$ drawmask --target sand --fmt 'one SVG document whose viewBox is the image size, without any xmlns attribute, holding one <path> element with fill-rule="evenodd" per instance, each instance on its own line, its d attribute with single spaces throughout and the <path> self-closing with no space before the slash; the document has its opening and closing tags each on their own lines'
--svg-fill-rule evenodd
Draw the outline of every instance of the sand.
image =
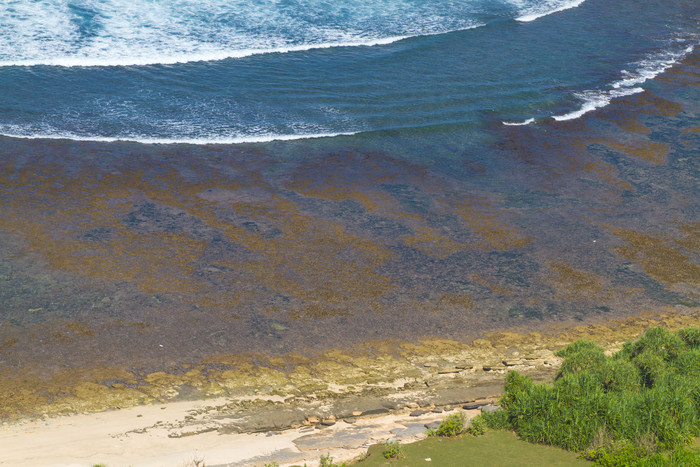
<svg viewBox="0 0 700 467">
<path fill-rule="evenodd" d="M 91 466 L 98 463 L 108 466 L 166 466 L 225 465 L 256 466 L 275 461 L 283 465 L 306 462 L 310 466 L 317 465 L 321 454 L 330 454 L 337 461 L 350 460 L 364 453 L 369 445 L 391 439 L 407 442 L 424 437 L 425 423 L 442 419 L 448 414 L 429 412 L 420 416 L 410 416 L 408 409 L 396 413 L 360 418 L 350 423 L 341 420 L 329 427 L 307 427 L 262 433 L 242 433 L 222 434 L 216 431 L 209 431 L 190 436 L 179 437 L 192 414 L 214 405 L 227 403 L 226 399 L 203 401 L 188 401 L 139 407 L 92 414 L 83 414 L 3 425 L 0 431 L 0 465 L 25 466 Z M 212 429 L 221 423 L 214 410 L 207 415 Z M 473 415 L 479 412 L 473 410 L 466 413 Z M 195 422 L 200 426 L 203 420 L 199 419 Z"/>
</svg>

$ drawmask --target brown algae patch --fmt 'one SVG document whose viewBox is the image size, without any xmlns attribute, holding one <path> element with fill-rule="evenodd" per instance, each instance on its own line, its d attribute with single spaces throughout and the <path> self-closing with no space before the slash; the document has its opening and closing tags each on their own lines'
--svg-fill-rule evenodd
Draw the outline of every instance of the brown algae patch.
<svg viewBox="0 0 700 467">
<path fill-rule="evenodd" d="M 641 114 L 668 116 L 666 117 L 674 116 L 682 111 L 682 106 L 678 103 L 667 100 L 647 90 L 643 93 L 638 94 L 628 97 L 625 106 L 620 106 L 609 109 L 603 109 L 598 117 L 604 120 L 613 122 L 618 125 L 621 130 L 632 133 L 641 134 L 647 134 L 651 133 L 650 128 L 638 121 Z"/>
<path fill-rule="evenodd" d="M 627 143 L 623 143 L 616 141 L 607 140 L 602 142 L 615 150 L 622 152 L 631 156 L 638 157 L 655 165 L 660 165 L 665 162 L 669 149 L 668 144 L 650 141 Z"/>
<path fill-rule="evenodd" d="M 147 373 L 112 367 L 59 370 L 48 376 L 38 376 L 28 368 L 21 377 L 7 374 L 0 378 L 0 416 L 6 420 L 28 417 L 99 411 L 194 397 L 201 398 L 224 396 L 233 399 L 281 397 L 287 401 L 341 398 L 345 396 L 405 391 L 439 386 L 468 387 L 502 381 L 507 369 L 551 375 L 560 360 L 553 353 L 575 340 L 583 338 L 598 342 L 609 348 L 619 348 L 624 341 L 636 338 L 650 327 L 665 326 L 671 330 L 700 325 L 700 308 L 688 309 L 683 312 L 668 308 L 661 312 L 537 332 L 503 331 L 486 335 L 468 344 L 447 339 L 429 338 L 417 342 L 385 341 L 368 342 L 350 351 L 332 349 L 312 357 L 293 354 L 287 356 L 267 358 L 261 355 L 224 355 L 209 358 L 196 365 L 185 365 L 165 371 Z"/>
<path fill-rule="evenodd" d="M 698 241 L 698 235 L 697 226 L 687 226 L 688 235 L 683 239 L 677 241 L 664 235 L 652 235 L 620 228 L 612 228 L 613 233 L 626 241 L 627 245 L 615 247 L 619 254 L 628 259 L 640 263 L 648 275 L 659 281 L 672 285 L 682 283 L 697 287 L 700 286 L 700 266 L 686 253 L 678 246 L 692 247 L 697 255 Z"/>
<path fill-rule="evenodd" d="M 98 174 L 86 168 L 72 175 L 55 166 L 28 166 L 15 170 L 9 162 L 0 175 L 0 194 L 7 193 L 2 228 L 21 234 L 33 251 L 40 252 L 50 267 L 108 283 L 129 282 L 146 294 L 176 293 L 183 295 L 183 301 L 202 307 L 229 310 L 246 302 L 260 301 L 268 289 L 287 296 L 295 314 L 330 315 L 346 312 L 360 300 L 371 299 L 392 292 L 392 279 L 376 272 L 393 254 L 382 245 L 347 231 L 344 224 L 306 212 L 295 202 L 280 197 L 253 173 L 246 173 L 245 183 L 208 173 L 206 183 L 189 183 L 170 167 L 152 167 L 154 175 L 133 169 L 126 174 Z M 317 309 L 320 303 L 331 305 L 326 311 Z"/>
<path fill-rule="evenodd" d="M 585 296 L 595 295 L 599 295 L 604 286 L 605 280 L 600 276 L 596 274 L 576 269 L 565 263 L 562 262 L 551 264 L 550 267 L 557 275 L 555 281 L 558 288 L 563 289 L 562 293 L 572 299 L 580 299 Z"/>
</svg>

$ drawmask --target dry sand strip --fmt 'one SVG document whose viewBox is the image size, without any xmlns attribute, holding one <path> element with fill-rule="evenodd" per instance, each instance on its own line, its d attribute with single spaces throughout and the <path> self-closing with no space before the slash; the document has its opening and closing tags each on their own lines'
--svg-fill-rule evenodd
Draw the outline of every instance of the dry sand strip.
<svg viewBox="0 0 700 467">
<path fill-rule="evenodd" d="M 445 419 L 447 413 L 438 408 L 424 407 L 421 411 L 415 403 L 393 412 L 334 421 L 330 419 L 323 424 L 311 417 L 311 426 L 255 433 L 226 433 L 227 418 L 211 407 L 225 406 L 227 399 L 202 401 L 185 401 L 160 405 L 145 406 L 92 414 L 83 414 L 3 425 L 0 429 L 0 465 L 23 466 L 90 466 L 100 463 L 109 467 L 126 466 L 260 466 L 274 461 L 282 465 L 306 462 L 309 466 L 318 465 L 321 454 L 329 454 L 339 461 L 352 459 L 364 453 L 369 445 L 391 439 L 408 442 L 425 437 L 425 424 Z M 478 410 L 466 410 L 469 416 L 475 415 Z"/>
</svg>

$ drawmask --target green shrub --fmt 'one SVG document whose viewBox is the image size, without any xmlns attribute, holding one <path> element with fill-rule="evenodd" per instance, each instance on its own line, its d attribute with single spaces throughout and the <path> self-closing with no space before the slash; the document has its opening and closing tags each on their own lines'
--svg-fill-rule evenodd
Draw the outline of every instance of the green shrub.
<svg viewBox="0 0 700 467">
<path fill-rule="evenodd" d="M 383 449 L 382 453 L 385 459 L 398 458 L 402 456 L 402 448 L 400 444 L 396 441 L 387 441 L 383 443 Z"/>
<path fill-rule="evenodd" d="M 464 432 L 471 435 L 476 436 L 481 436 L 485 434 L 485 430 L 486 424 L 482 416 L 483 415 L 478 415 L 470 420 L 468 425 Z"/>
<path fill-rule="evenodd" d="M 435 432 L 436 435 L 442 437 L 452 437 L 456 436 L 460 434 L 465 430 L 466 420 L 466 416 L 461 412 L 450 415 L 443 421 Z"/>
<path fill-rule="evenodd" d="M 504 410 L 497 410 L 499 411 L 487 412 L 483 412 L 480 416 L 484 422 L 487 427 L 493 429 L 510 430 L 513 428 L 510 423 L 508 416 L 508 412 Z"/>
<path fill-rule="evenodd" d="M 595 466 L 608 467 L 632 466 L 638 459 L 637 453 L 631 444 L 627 444 L 624 446 L 614 451 L 610 451 L 604 448 L 594 453 L 591 460 L 595 461 Z"/>
<path fill-rule="evenodd" d="M 347 467 L 347 463 L 343 462 L 342 464 L 337 464 L 333 462 L 333 457 L 331 457 L 329 453 L 324 456 L 325 455 L 321 455 L 319 467 Z"/>
<path fill-rule="evenodd" d="M 565 358 L 556 377 L 557 379 L 562 377 L 567 374 L 571 374 L 576 373 L 594 366 L 599 366 L 606 358 L 603 349 L 598 345 L 593 342 L 585 340 L 580 340 L 571 344 L 564 349 L 557 352 L 556 355 Z"/>
<path fill-rule="evenodd" d="M 637 391 L 640 387 L 641 377 L 638 368 L 630 361 L 619 358 L 606 358 L 599 367 L 594 369 L 596 375 L 599 379 L 604 391 L 608 392 L 615 391 Z"/>
<path fill-rule="evenodd" d="M 685 328 L 687 329 L 682 329 L 676 332 L 676 336 L 683 340 L 691 349 L 696 349 L 700 348 L 700 328 Z"/>
<path fill-rule="evenodd" d="M 689 349 L 688 345 L 679 334 L 675 334 L 661 327 L 657 327 L 649 330 L 636 341 L 630 343 L 626 343 L 620 353 L 628 359 L 633 359 L 638 355 L 646 351 L 658 356 L 660 358 L 665 361 L 673 360 L 681 351 Z M 693 335 L 694 331 L 688 331 L 688 336 Z"/>
<path fill-rule="evenodd" d="M 606 356 L 602 348 L 589 341 L 577 341 L 557 353 L 565 359 L 552 384 L 536 384 L 529 378 L 512 371 L 507 375 L 504 393 L 500 401 L 501 411 L 483 415 L 483 420 L 489 427 L 513 429 L 525 440 L 553 445 L 580 452 L 600 465 L 633 465 L 631 459 L 647 459 L 651 462 L 661 462 L 658 452 L 670 452 L 677 456 L 692 456 L 678 449 L 700 434 L 700 329 L 689 329 L 673 333 L 661 328 L 650 329 L 638 341 L 625 344 L 622 350 L 611 357 Z"/>
</svg>

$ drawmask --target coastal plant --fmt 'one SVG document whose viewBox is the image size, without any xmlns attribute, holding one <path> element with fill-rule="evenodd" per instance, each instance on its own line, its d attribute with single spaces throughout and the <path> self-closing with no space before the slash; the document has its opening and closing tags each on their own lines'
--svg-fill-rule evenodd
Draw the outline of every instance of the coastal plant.
<svg viewBox="0 0 700 467">
<path fill-rule="evenodd" d="M 553 445 L 577 452 L 601 465 L 630 465 L 631 459 L 657 459 L 692 455 L 679 450 L 700 435 L 700 329 L 685 329 L 674 333 L 662 328 L 653 328 L 635 342 L 626 343 L 615 355 L 607 356 L 602 348 L 593 342 L 583 340 L 575 342 L 557 353 L 565 359 L 552 384 L 536 383 L 530 378 L 513 371 L 507 375 L 505 389 L 500 404 L 502 410 L 482 415 L 487 427 L 513 429 L 522 438 L 532 442 Z M 658 453 L 672 453 L 663 458 Z"/>
<path fill-rule="evenodd" d="M 481 436 L 485 434 L 486 424 L 482 415 L 478 415 L 470 420 L 468 425 L 464 431 L 464 432 L 473 436 Z"/>
<path fill-rule="evenodd" d="M 383 448 L 382 453 L 385 459 L 389 459 L 402 457 L 402 448 L 400 444 L 396 441 L 387 441 L 383 443 Z"/>
<path fill-rule="evenodd" d="M 449 415 L 435 431 L 435 435 L 442 437 L 454 437 L 464 432 L 466 424 L 466 416 L 461 412 Z"/>
<path fill-rule="evenodd" d="M 493 429 L 500 430 L 512 430 L 508 417 L 508 412 L 501 410 L 497 410 L 499 411 L 485 412 L 479 415 L 484 423 L 486 427 Z"/>
<path fill-rule="evenodd" d="M 322 455 L 321 454 L 319 467 L 347 467 L 347 463 L 343 462 L 344 463 L 338 464 L 334 463 L 334 461 L 333 456 L 332 458 L 328 452 L 326 455 Z"/>
</svg>

